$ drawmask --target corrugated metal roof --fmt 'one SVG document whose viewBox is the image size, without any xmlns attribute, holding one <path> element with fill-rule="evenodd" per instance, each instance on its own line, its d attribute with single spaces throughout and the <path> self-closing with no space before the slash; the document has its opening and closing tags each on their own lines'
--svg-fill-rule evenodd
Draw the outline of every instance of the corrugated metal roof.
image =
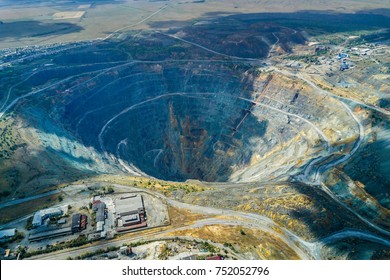
<svg viewBox="0 0 390 280">
<path fill-rule="evenodd" d="M 65 227 L 67 228 L 63 228 L 55 230 L 51 230 L 35 233 L 30 234 L 29 236 L 29 240 L 35 240 L 48 238 L 58 236 L 72 234 L 71 227 Z"/>
<path fill-rule="evenodd" d="M 104 215 L 104 210 L 106 206 L 104 202 L 100 202 L 102 203 L 97 204 L 95 209 L 96 213 L 96 222 L 103 221 L 105 220 Z"/>
<path fill-rule="evenodd" d="M 52 208 L 43 209 L 41 210 L 36 212 L 34 215 L 32 224 L 35 225 L 41 225 L 43 219 L 49 216 L 60 215 L 64 214 L 63 213 L 63 209 L 60 207 L 54 207 Z"/>
<path fill-rule="evenodd" d="M 115 205 L 116 213 L 120 215 L 124 213 L 136 212 L 139 210 L 137 209 L 142 209 L 144 208 L 143 199 L 141 195 L 137 194 L 138 195 L 127 196 L 129 197 L 124 197 L 115 201 Z"/>
<path fill-rule="evenodd" d="M 56 223 L 60 224 L 64 224 L 68 221 L 64 218 L 57 221 L 59 222 Z"/>
<path fill-rule="evenodd" d="M 139 215 L 138 214 L 134 214 L 132 215 L 122 216 L 121 218 L 124 222 L 135 221 L 139 221 L 140 219 Z"/>
<path fill-rule="evenodd" d="M 103 231 L 104 222 L 100 221 L 98 223 L 97 221 L 96 227 L 96 231 Z"/>
<path fill-rule="evenodd" d="M 11 237 L 15 235 L 16 233 L 16 228 L 12 228 L 12 229 L 1 230 L 0 233 L 0 239 L 8 237 Z"/>
<path fill-rule="evenodd" d="M 72 218 L 72 227 L 78 227 L 80 225 L 81 215 L 82 214 L 77 213 L 73 215 Z"/>
</svg>

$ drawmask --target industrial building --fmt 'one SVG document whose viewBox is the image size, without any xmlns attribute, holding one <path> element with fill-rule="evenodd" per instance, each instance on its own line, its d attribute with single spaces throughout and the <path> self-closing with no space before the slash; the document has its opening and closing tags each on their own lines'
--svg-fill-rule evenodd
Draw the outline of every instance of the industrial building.
<svg viewBox="0 0 390 280">
<path fill-rule="evenodd" d="M 99 200 L 97 200 L 93 202 L 93 205 L 92 210 L 96 212 L 96 216 L 95 220 L 96 224 L 96 231 L 98 232 L 102 232 L 103 230 L 104 225 L 105 221 L 105 210 L 106 206 L 105 203 Z"/>
<path fill-rule="evenodd" d="M 340 70 L 343 71 L 348 70 L 349 69 L 349 65 L 345 59 L 341 64 L 340 66 Z"/>
<path fill-rule="evenodd" d="M 16 228 L 12 228 L 12 229 L 1 230 L 0 233 L 0 239 L 3 239 L 15 236 L 16 232 Z"/>
<path fill-rule="evenodd" d="M 71 228 L 73 233 L 82 231 L 82 230 L 86 229 L 87 221 L 87 216 L 79 213 L 72 215 L 72 223 Z"/>
<path fill-rule="evenodd" d="M 85 229 L 87 221 L 87 215 L 75 214 L 72 217 L 72 225 L 65 227 L 42 227 L 37 230 L 33 232 L 28 236 L 28 240 L 31 242 L 45 240 L 43 239 L 55 238 L 73 234 L 74 233 L 79 232 Z M 53 211 L 49 213 L 59 213 L 57 210 L 57 212 Z M 65 220 L 65 224 L 66 222 L 65 218 L 61 220 Z"/>
<path fill-rule="evenodd" d="M 117 231 L 119 232 L 128 230 L 147 226 L 146 221 L 146 217 L 143 198 L 139 193 L 134 195 L 126 196 L 116 200 L 115 203 L 115 210 L 118 229 L 117 227 Z"/>
<path fill-rule="evenodd" d="M 68 235 L 72 234 L 72 228 L 70 227 L 64 227 L 66 228 L 53 229 L 49 229 L 42 231 L 37 232 L 29 234 L 28 240 L 31 242 L 38 241 L 50 238 L 54 238 Z"/>
<path fill-rule="evenodd" d="M 66 206 L 62 206 L 64 207 L 56 207 L 44 209 L 41 210 L 36 212 L 34 215 L 33 219 L 32 224 L 34 227 L 38 227 L 42 225 L 44 221 L 48 218 L 56 216 L 60 216 L 65 215 L 68 207 Z"/>
<path fill-rule="evenodd" d="M 57 221 L 58 226 L 59 225 L 63 225 L 66 224 L 67 220 L 64 218 L 63 218 Z"/>
<path fill-rule="evenodd" d="M 349 55 L 345 53 L 339 53 L 337 59 L 339 60 L 349 58 Z"/>
</svg>

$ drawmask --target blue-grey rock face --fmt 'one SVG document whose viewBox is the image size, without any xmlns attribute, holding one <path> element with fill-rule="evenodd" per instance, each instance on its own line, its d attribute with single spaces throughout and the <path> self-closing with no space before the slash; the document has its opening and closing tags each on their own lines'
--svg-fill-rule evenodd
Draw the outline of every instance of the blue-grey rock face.
<svg viewBox="0 0 390 280">
<path fill-rule="evenodd" d="M 72 129 L 78 133 L 85 145 L 92 145 L 122 161 L 123 166 L 133 164 L 139 169 L 152 176 L 165 179 L 178 180 L 193 178 L 209 181 L 220 181 L 227 180 L 232 172 L 231 167 L 236 164 L 246 164 L 252 156 L 251 139 L 263 136 L 267 129 L 268 120 L 255 118 L 249 111 L 253 105 L 250 100 L 254 90 L 254 75 L 234 70 L 229 63 L 210 66 L 206 63 L 178 63 L 146 64 L 142 63 L 124 67 L 99 79 L 96 83 L 105 83 L 98 91 L 92 90 L 73 100 L 67 105 L 64 115 L 72 124 Z"/>
<path fill-rule="evenodd" d="M 169 180 L 198 179 L 204 181 L 250 181 L 280 179 L 298 174 L 310 158 L 331 155 L 330 144 L 340 139 L 354 139 L 356 132 L 355 126 L 350 127 L 351 117 L 341 104 L 333 102 L 330 98 L 325 98 L 311 87 L 274 71 L 264 71 L 256 66 L 224 61 L 187 60 L 166 62 L 150 61 L 133 61 L 101 70 L 90 69 L 57 89 L 61 94 L 54 95 L 49 92 L 46 96 L 55 105 L 50 114 L 85 146 L 92 148 L 105 158 L 105 162 L 130 174 L 148 176 Z M 304 174 L 305 178 L 310 177 L 317 161 Z"/>
</svg>

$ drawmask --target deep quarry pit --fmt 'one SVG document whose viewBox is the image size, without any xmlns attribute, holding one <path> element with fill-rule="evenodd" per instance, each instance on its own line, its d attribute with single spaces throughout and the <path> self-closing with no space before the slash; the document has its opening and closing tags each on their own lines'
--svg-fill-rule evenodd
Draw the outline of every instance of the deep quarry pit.
<svg viewBox="0 0 390 280">
<path fill-rule="evenodd" d="M 251 111 L 253 104 L 251 98 L 255 90 L 253 74 L 241 75 L 225 66 L 219 66 L 219 72 L 203 64 L 185 65 L 160 65 L 140 65 L 124 70 L 120 77 L 98 95 L 88 96 L 82 104 L 77 104 L 90 114 L 80 116 L 81 112 L 72 103 L 67 106 L 67 114 L 72 119 L 82 119 L 75 128 L 85 142 L 93 144 L 107 154 L 115 156 L 126 169 L 131 169 L 130 163 L 148 175 L 166 180 L 179 181 L 190 179 L 198 179 L 204 181 L 227 181 L 232 171 L 231 167 L 244 165 L 249 162 L 259 139 L 265 135 L 268 127 L 268 118 L 256 118 Z M 90 138 L 90 128 L 96 121 L 100 124 L 95 133 L 98 137 Z M 95 107 L 102 110 L 93 111 Z"/>
<path fill-rule="evenodd" d="M 263 173 L 287 176 L 286 170 L 303 162 L 303 158 L 312 153 L 324 151 L 330 140 L 320 132 L 329 125 L 329 138 L 349 137 L 356 132 L 347 125 L 336 132 L 331 131 L 331 123 L 322 122 L 325 117 L 328 121 L 347 122 L 350 118 L 338 103 L 330 104 L 324 97 L 314 93 L 313 89 L 297 81 L 287 86 L 287 77 L 267 72 L 261 73 L 261 69 L 247 65 L 238 66 L 231 63 L 189 62 L 183 63 L 156 62 L 152 63 L 135 63 L 119 67 L 90 78 L 89 82 L 79 84 L 71 91 L 63 110 L 61 122 L 68 125 L 68 129 L 76 133 L 85 146 L 92 146 L 104 154 L 106 158 L 126 172 L 150 176 L 161 179 L 173 181 L 183 181 L 190 179 L 212 182 L 237 181 L 255 181 Z M 322 107 L 313 106 L 319 103 Z M 273 160 L 267 159 L 270 154 Z"/>
</svg>

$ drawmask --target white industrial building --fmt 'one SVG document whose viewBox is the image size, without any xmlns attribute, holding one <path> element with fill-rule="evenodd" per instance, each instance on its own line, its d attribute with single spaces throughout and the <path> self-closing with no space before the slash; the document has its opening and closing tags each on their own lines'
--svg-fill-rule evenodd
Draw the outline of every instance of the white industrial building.
<svg viewBox="0 0 390 280">
<path fill-rule="evenodd" d="M 96 231 L 98 232 L 102 232 L 104 228 L 104 221 L 100 221 L 96 223 Z"/>
<path fill-rule="evenodd" d="M 115 209 L 117 217 L 118 218 L 129 216 L 139 215 L 140 213 L 144 213 L 144 204 L 142 195 L 137 194 L 135 195 L 131 195 L 126 197 L 122 197 L 119 199 L 115 201 Z"/>
<path fill-rule="evenodd" d="M 67 206 L 62 206 L 64 207 L 56 207 L 44 209 L 41 210 L 36 212 L 34 215 L 32 223 L 33 226 L 37 227 L 42 225 L 44 220 L 50 217 L 57 216 L 61 216 L 66 213 L 66 212 L 68 208 Z"/>
<path fill-rule="evenodd" d="M 146 226 L 146 216 L 143 198 L 141 194 L 135 194 L 133 195 L 125 196 L 115 200 L 115 209 L 117 224 L 118 228 L 117 231 L 128 229 L 133 229 Z"/>
</svg>

